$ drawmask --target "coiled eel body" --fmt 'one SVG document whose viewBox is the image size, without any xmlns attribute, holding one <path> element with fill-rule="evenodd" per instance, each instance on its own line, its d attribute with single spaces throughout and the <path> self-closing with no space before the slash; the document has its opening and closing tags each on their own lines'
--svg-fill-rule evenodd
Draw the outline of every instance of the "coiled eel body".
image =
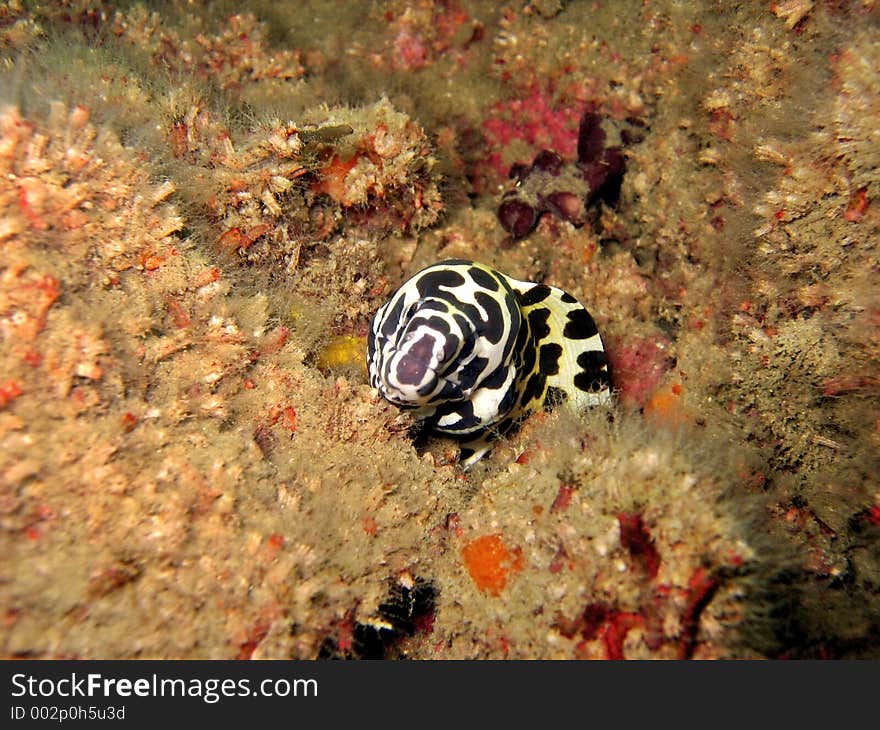
<svg viewBox="0 0 880 730">
<path fill-rule="evenodd" d="M 368 337 L 367 365 L 371 384 L 390 402 L 413 411 L 432 430 L 463 439 L 459 463 L 466 469 L 488 452 L 492 439 L 502 434 L 528 413 L 564 402 L 575 410 L 604 403 L 610 399 L 610 378 L 603 344 L 592 317 L 574 297 L 555 287 L 516 280 L 483 264 L 464 260 L 446 260 L 425 268 L 406 281 L 373 316 Z"/>
</svg>

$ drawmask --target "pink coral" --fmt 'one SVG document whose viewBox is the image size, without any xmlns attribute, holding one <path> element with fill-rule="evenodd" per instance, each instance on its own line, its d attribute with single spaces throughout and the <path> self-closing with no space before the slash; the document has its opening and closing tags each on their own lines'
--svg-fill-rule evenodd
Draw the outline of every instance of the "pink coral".
<svg viewBox="0 0 880 730">
<path fill-rule="evenodd" d="M 486 111 L 486 118 L 482 125 L 482 135 L 489 152 L 480 165 L 497 179 L 505 178 L 510 164 L 504 160 L 504 148 L 512 143 L 518 142 L 526 145 L 533 154 L 542 149 L 554 150 L 565 158 L 575 157 L 578 125 L 581 115 L 581 106 L 557 108 L 553 99 L 553 88 L 534 85 L 520 97 L 497 102 Z"/>
</svg>

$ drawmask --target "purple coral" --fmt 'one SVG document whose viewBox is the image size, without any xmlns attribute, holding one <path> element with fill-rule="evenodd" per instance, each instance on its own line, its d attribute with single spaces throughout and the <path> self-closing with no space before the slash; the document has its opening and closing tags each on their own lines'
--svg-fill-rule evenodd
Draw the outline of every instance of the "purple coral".
<svg viewBox="0 0 880 730">
<path fill-rule="evenodd" d="M 589 163 L 599 160 L 605 147 L 605 141 L 606 135 L 601 125 L 601 118 L 596 113 L 587 112 L 582 116 L 579 126 L 577 148 L 577 158 L 579 163 Z"/>
<path fill-rule="evenodd" d="M 555 191 L 541 198 L 545 210 L 577 226 L 582 225 L 586 220 L 587 211 L 584 197 L 574 193 L 562 191 Z"/>
<path fill-rule="evenodd" d="M 531 168 L 535 170 L 539 170 L 547 173 L 555 177 L 559 175 L 564 164 L 562 157 L 553 151 L 547 150 L 542 150 L 536 156 L 533 161 Z"/>
<path fill-rule="evenodd" d="M 601 119 L 595 113 L 585 113 L 580 124 L 578 138 L 578 166 L 584 179 L 588 184 L 589 190 L 585 201 L 587 205 L 600 198 L 609 203 L 618 198 L 625 168 L 625 159 L 620 147 L 605 147 L 605 133 L 601 126 Z"/>
<path fill-rule="evenodd" d="M 523 238 L 533 231 L 542 213 L 550 213 L 577 226 L 583 225 L 588 219 L 588 207 L 599 199 L 612 204 L 619 195 L 625 168 L 625 159 L 621 147 L 605 147 L 606 134 L 602 126 L 602 118 L 594 112 L 585 112 L 580 121 L 577 144 L 577 161 L 567 162 L 553 150 L 542 150 L 536 155 L 531 164 L 517 163 L 510 168 L 510 178 L 516 181 L 516 187 L 505 193 L 499 206 L 497 215 L 502 226 L 515 239 Z"/>
<path fill-rule="evenodd" d="M 497 214 L 502 227 L 515 238 L 520 238 L 524 237 L 533 230 L 537 223 L 539 213 L 533 206 L 522 200 L 513 198 L 501 201 Z"/>
</svg>

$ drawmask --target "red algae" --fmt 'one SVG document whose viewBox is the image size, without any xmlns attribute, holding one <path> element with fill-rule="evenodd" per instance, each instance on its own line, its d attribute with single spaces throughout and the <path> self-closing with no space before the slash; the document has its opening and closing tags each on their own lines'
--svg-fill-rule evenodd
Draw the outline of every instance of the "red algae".
<svg viewBox="0 0 880 730">
<path fill-rule="evenodd" d="M 630 553 L 633 558 L 644 570 L 648 578 L 655 578 L 660 567 L 660 557 L 653 540 L 645 525 L 641 515 L 621 513 L 618 516 L 622 546 Z"/>
</svg>

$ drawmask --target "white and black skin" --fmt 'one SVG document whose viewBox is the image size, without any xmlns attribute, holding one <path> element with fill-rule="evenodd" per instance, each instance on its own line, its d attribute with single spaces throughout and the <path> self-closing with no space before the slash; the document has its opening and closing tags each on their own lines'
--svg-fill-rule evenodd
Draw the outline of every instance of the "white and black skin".
<svg viewBox="0 0 880 730">
<path fill-rule="evenodd" d="M 516 280 L 480 263 L 463 260 L 447 260 L 427 267 L 405 282 L 375 314 L 369 327 L 367 360 L 370 382 L 389 402 L 412 410 L 432 430 L 464 439 L 459 461 L 467 469 L 490 449 L 489 442 L 531 411 L 565 402 L 576 410 L 610 401 L 610 379 L 604 348 L 593 319 L 574 297 L 555 287 Z"/>
</svg>

